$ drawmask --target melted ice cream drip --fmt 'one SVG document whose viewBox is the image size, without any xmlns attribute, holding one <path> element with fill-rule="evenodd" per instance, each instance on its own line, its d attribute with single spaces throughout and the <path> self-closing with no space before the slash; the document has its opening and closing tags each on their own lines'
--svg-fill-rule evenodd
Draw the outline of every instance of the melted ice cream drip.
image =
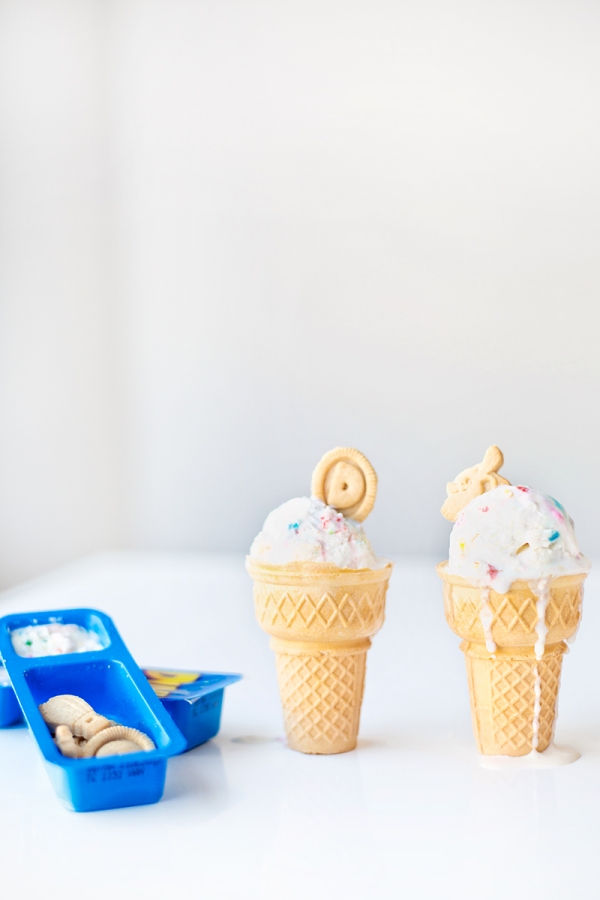
<svg viewBox="0 0 600 900">
<path fill-rule="evenodd" d="M 550 596 L 548 579 L 541 579 L 537 585 L 537 590 L 532 590 L 536 597 L 536 608 L 538 619 L 536 626 L 537 641 L 534 648 L 537 661 L 541 660 L 544 654 L 546 638 L 549 630 L 546 621 L 546 612 Z M 539 728 L 541 708 L 541 679 L 537 663 L 534 668 L 534 705 L 532 746 L 533 750 L 537 750 L 539 739 Z"/>
<path fill-rule="evenodd" d="M 537 590 L 532 590 L 536 597 L 536 608 L 538 619 L 536 626 L 536 631 L 538 638 L 535 645 L 535 653 L 538 660 L 543 656 L 546 638 L 549 629 L 546 623 L 546 611 L 550 597 L 550 592 L 547 578 L 539 581 L 537 585 Z"/>
<path fill-rule="evenodd" d="M 494 654 L 497 648 L 492 636 L 492 629 L 493 613 L 489 604 L 490 588 L 484 587 L 481 592 L 481 605 L 479 615 L 485 637 L 485 642 L 488 652 Z"/>
</svg>

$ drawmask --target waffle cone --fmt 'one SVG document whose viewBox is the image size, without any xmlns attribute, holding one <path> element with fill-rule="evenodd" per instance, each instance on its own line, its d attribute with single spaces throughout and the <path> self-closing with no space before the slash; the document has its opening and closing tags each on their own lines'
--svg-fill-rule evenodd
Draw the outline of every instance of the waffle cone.
<svg viewBox="0 0 600 900">
<path fill-rule="evenodd" d="M 537 639 L 536 626 L 538 622 L 537 599 L 528 582 L 516 580 L 506 594 L 487 592 L 463 578 L 448 573 L 444 562 L 436 568 L 444 584 L 444 601 L 446 618 L 452 630 L 464 639 L 461 648 L 465 654 L 474 732 L 479 750 L 484 755 L 522 756 L 532 751 L 537 735 L 537 751 L 544 751 L 552 740 L 563 655 L 568 650 L 564 641 L 574 634 L 580 621 L 584 574 L 558 577 L 550 582 L 545 621 L 548 631 L 543 656 L 538 660 L 533 649 Z M 491 615 L 490 634 L 498 648 L 493 654 L 487 650 L 480 614 L 485 596 Z M 540 709 L 535 711 L 535 687 L 538 679 Z"/>
<path fill-rule="evenodd" d="M 519 652 L 498 650 L 493 658 L 487 651 L 485 645 L 464 643 L 461 647 L 465 654 L 474 732 L 479 752 L 485 755 L 500 755 L 519 756 L 529 754 L 533 748 L 536 670 L 540 679 L 540 709 L 537 719 L 537 750 L 541 752 L 546 749 L 552 740 L 563 655 L 567 649 L 565 644 L 561 643 L 547 647 L 542 658 L 538 661 L 533 650 Z"/>
<path fill-rule="evenodd" d="M 330 754 L 348 751 L 356 746 L 364 684 L 367 651 L 372 637 L 383 625 L 387 587 L 392 568 L 391 563 L 382 569 L 340 569 L 330 564 L 294 563 L 284 566 L 271 565 L 248 558 L 247 568 L 254 581 L 255 611 L 260 627 L 272 636 L 271 645 L 276 654 L 277 671 L 288 743 L 291 748 L 306 753 Z"/>
<path fill-rule="evenodd" d="M 528 581 L 514 581 L 507 593 L 500 594 L 490 589 L 488 602 L 492 615 L 491 625 L 492 637 L 498 647 L 533 647 L 537 639 L 536 626 L 538 621 L 537 600 Z M 469 642 L 486 643 L 480 616 L 483 594 L 480 587 L 459 576 L 447 573 L 446 562 L 437 565 L 437 571 L 444 584 L 444 603 L 446 620 L 454 632 Z M 546 641 L 547 645 L 569 639 L 577 629 L 581 616 L 584 573 L 558 577 L 549 583 L 550 596 L 545 619 L 548 630 Z"/>
</svg>

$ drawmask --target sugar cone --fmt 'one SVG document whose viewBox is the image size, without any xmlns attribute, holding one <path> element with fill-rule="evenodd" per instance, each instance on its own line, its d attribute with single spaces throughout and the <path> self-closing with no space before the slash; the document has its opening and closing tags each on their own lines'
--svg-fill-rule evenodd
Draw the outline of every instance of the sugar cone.
<svg viewBox="0 0 600 900">
<path fill-rule="evenodd" d="M 461 648 L 465 653 L 474 731 L 480 754 L 488 755 L 500 755 L 519 756 L 528 754 L 534 747 L 534 733 L 537 737 L 536 749 L 541 752 L 546 749 L 552 740 L 563 655 L 567 646 L 562 642 L 546 648 L 542 658 L 537 660 L 534 651 L 498 650 L 493 659 L 482 644 L 463 644 Z M 540 712 L 535 716 L 535 685 L 539 677 Z"/>
<path fill-rule="evenodd" d="M 288 743 L 291 748 L 307 753 L 331 754 L 351 750 L 356 746 L 364 684 L 367 651 L 372 637 L 383 624 L 387 587 L 392 567 L 390 563 L 384 569 L 340 569 L 330 564 L 294 563 L 284 566 L 269 565 L 248 557 L 247 568 L 254 581 L 255 612 L 261 628 L 272 636 L 271 645 L 276 654 L 278 677 Z"/>
<path fill-rule="evenodd" d="M 448 573 L 444 562 L 436 568 L 444 584 L 444 601 L 446 618 L 452 630 L 464 639 L 461 648 L 465 653 L 474 731 L 479 750 L 484 755 L 522 756 L 534 749 L 544 751 L 552 740 L 563 654 L 568 650 L 564 641 L 575 633 L 581 616 L 584 574 L 564 576 L 552 580 L 549 585 L 550 594 L 545 616 L 548 631 L 543 656 L 538 660 L 533 649 L 537 639 L 536 626 L 538 622 L 537 599 L 526 581 L 515 581 L 505 595 L 486 591 L 462 578 Z M 488 634 L 498 646 L 493 654 L 486 648 L 484 628 L 480 616 L 484 600 L 489 608 L 490 624 Z M 536 689 L 539 696 L 536 710 Z"/>
</svg>

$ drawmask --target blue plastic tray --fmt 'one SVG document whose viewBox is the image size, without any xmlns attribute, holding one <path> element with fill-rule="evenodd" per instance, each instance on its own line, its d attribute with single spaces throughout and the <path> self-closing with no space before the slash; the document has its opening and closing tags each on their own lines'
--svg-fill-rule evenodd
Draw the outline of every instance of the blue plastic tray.
<svg viewBox="0 0 600 900">
<path fill-rule="evenodd" d="M 164 788 L 167 758 L 182 752 L 187 744 L 124 644 L 110 617 L 95 609 L 69 609 L 3 616 L 0 620 L 0 653 L 28 726 L 42 754 L 51 780 L 59 796 L 69 808 L 80 812 L 154 803 L 161 799 Z M 120 723 L 136 728 L 149 735 L 156 745 L 156 750 L 98 759 L 71 759 L 62 755 L 54 743 L 50 732 L 37 707 L 54 695 L 66 693 L 81 696 L 99 713 Z M 10 633 L 16 628 L 52 622 L 74 623 L 98 634 L 103 650 L 28 659 L 18 656 L 13 649 Z"/>
<path fill-rule="evenodd" d="M 184 752 L 204 743 L 214 737 L 219 731 L 225 687 L 241 679 L 242 675 L 230 673 L 201 673 L 152 668 L 142 670 L 165 708 L 169 713 L 184 736 L 187 743 Z M 4 683 L 0 682 L 0 729 L 7 728 L 23 721 L 23 715 L 10 682 Z M 193 680 L 188 677 L 184 682 L 172 683 L 182 676 L 193 676 Z"/>
<path fill-rule="evenodd" d="M 143 669 L 144 674 L 159 697 L 163 705 L 186 739 L 188 750 L 206 742 L 217 734 L 219 729 L 225 687 L 240 680 L 242 676 L 237 674 L 187 672 L 162 669 Z"/>
</svg>

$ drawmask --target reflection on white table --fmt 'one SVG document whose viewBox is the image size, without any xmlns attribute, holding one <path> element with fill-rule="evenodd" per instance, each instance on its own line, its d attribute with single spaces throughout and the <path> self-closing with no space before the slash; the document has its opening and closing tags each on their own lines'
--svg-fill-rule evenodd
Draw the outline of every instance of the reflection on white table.
<svg viewBox="0 0 600 900">
<path fill-rule="evenodd" d="M 273 655 L 253 616 L 251 585 L 240 556 L 176 554 L 108 554 L 88 559 L 1 595 L 0 613 L 86 605 L 110 613 L 138 663 L 159 667 L 243 672 L 244 680 L 226 690 L 221 732 L 216 740 L 170 761 L 164 798 L 158 805 L 89 814 L 69 813 L 57 800 L 27 729 L 19 727 L 0 732 L 0 846 L 3 856 L 2 892 L 16 898 L 165 898 L 325 900 L 374 898 L 490 900 L 572 897 L 582 900 L 600 897 L 600 707 L 600 677 L 595 639 L 600 623 L 597 581 L 593 570 L 586 591 L 583 622 L 577 641 L 565 661 L 556 742 L 579 748 L 583 757 L 572 765 L 553 770 L 492 772 L 479 767 L 471 730 L 466 678 L 458 640 L 444 623 L 440 585 L 431 560 L 399 560 L 389 588 L 387 622 L 370 649 L 359 746 L 355 752 L 332 757 L 309 757 L 289 751 L 284 741 Z"/>
</svg>

